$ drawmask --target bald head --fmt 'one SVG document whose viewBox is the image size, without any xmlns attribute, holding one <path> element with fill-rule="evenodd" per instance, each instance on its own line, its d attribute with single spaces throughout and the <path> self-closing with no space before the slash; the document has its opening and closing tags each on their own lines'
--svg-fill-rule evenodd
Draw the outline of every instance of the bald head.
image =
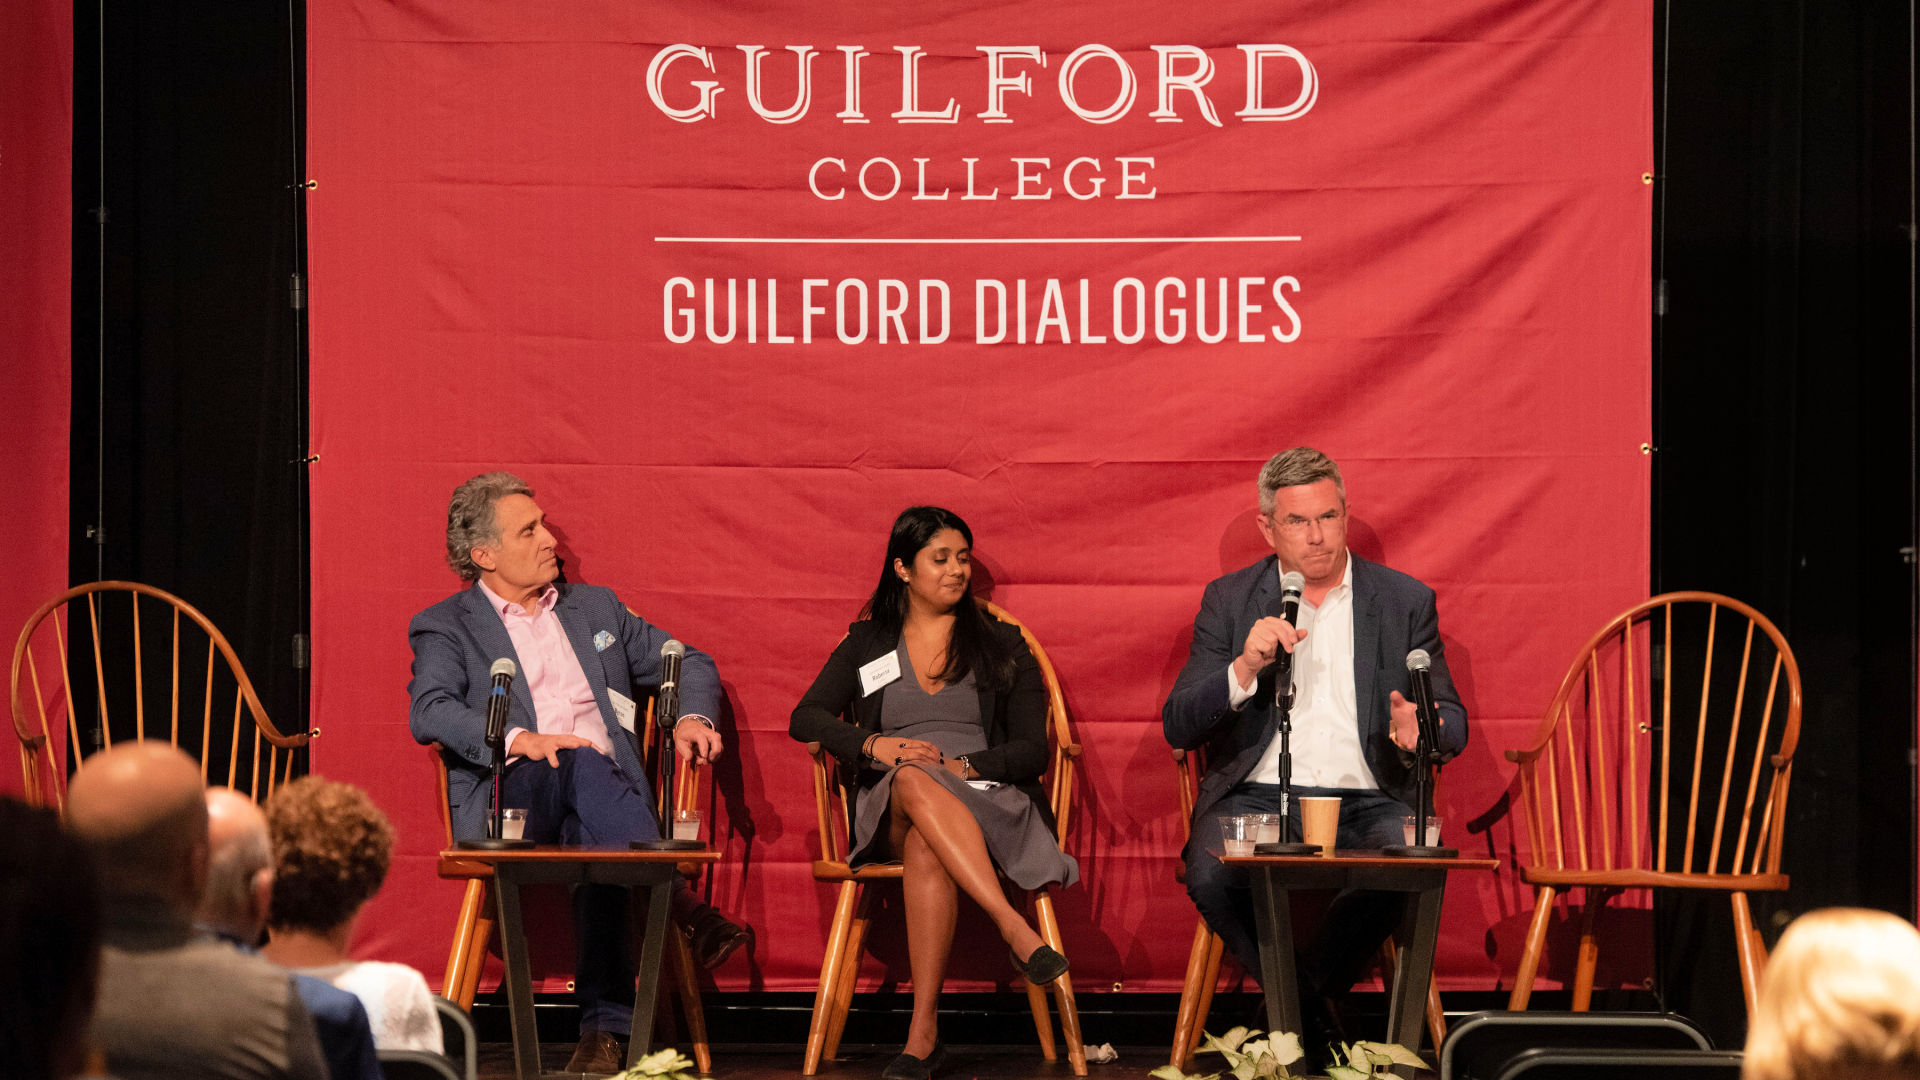
<svg viewBox="0 0 1920 1080">
<path fill-rule="evenodd" d="M 205 790 L 209 832 L 209 867 L 196 922 L 252 945 L 263 932 L 273 881 L 272 858 L 266 816 L 249 797 L 231 788 L 217 787 Z"/>
<path fill-rule="evenodd" d="M 69 786 L 67 819 L 70 827 L 93 850 L 102 872 L 102 886 L 110 898 L 141 896 L 159 899 L 188 914 L 196 908 L 207 868 L 208 821 L 199 768 L 192 758 L 166 743 L 143 741 L 121 744 L 85 759 Z"/>
</svg>

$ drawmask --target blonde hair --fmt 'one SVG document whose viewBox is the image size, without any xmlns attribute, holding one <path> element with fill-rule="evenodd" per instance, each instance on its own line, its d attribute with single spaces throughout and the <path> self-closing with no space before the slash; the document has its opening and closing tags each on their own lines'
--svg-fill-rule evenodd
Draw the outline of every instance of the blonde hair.
<svg viewBox="0 0 1920 1080">
<path fill-rule="evenodd" d="M 1853 908 L 1831 908 L 1807 914 L 1790 925 L 1767 964 L 1750 1024 L 1742 1080 L 1827 1080 L 1831 1078 L 1920 1078 L 1920 933 L 1913 924 L 1885 912 Z"/>
</svg>

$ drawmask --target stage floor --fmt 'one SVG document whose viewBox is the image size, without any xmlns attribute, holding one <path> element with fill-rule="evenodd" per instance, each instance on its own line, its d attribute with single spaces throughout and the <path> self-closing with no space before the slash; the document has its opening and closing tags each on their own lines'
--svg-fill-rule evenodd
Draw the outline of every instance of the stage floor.
<svg viewBox="0 0 1920 1080">
<path fill-rule="evenodd" d="M 1052 1064 L 1042 1059 L 1036 1046 L 951 1046 L 940 1076 L 949 1080 L 1072 1080 L 1073 1074 L 1064 1059 Z M 784 1047 L 761 1045 L 732 1047 L 716 1045 L 713 1049 L 714 1080 L 789 1080 L 800 1076 L 803 1046 Z M 818 1080 L 875 1080 L 899 1047 L 843 1047 L 840 1060 L 822 1064 Z M 1118 1060 L 1108 1064 L 1089 1064 L 1089 1080 L 1142 1077 L 1153 1068 L 1166 1064 L 1166 1047 L 1120 1047 Z M 479 1080 L 514 1080 L 512 1043 L 481 1043 L 479 1058 Z M 542 1043 L 542 1067 L 556 1072 L 565 1066 L 573 1050 L 573 1044 Z"/>
</svg>

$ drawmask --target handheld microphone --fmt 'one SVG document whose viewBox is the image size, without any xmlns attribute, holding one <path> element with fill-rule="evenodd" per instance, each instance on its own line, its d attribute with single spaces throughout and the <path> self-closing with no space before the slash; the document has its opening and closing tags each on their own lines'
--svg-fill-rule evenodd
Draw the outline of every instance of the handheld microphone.
<svg viewBox="0 0 1920 1080">
<path fill-rule="evenodd" d="M 675 639 L 670 639 L 662 645 L 660 652 L 663 668 L 662 680 L 656 696 L 656 721 L 660 728 L 670 731 L 677 725 L 680 709 L 680 689 L 679 685 L 682 660 L 686 651 L 684 644 Z"/>
<path fill-rule="evenodd" d="M 512 659 L 503 657 L 496 660 L 490 667 L 492 687 L 487 704 L 485 738 L 486 744 L 497 751 L 504 747 L 507 721 L 511 703 L 510 692 L 511 685 L 517 674 L 517 666 Z"/>
<path fill-rule="evenodd" d="M 1304 587 L 1304 575 L 1297 571 L 1288 571 L 1281 577 L 1281 619 L 1297 628 L 1299 611 Z M 1292 691 L 1292 653 L 1281 647 L 1275 657 L 1275 696 L 1290 696 Z"/>
<path fill-rule="evenodd" d="M 1288 571 L 1281 577 L 1282 605 L 1281 617 L 1290 624 L 1296 624 L 1305 582 L 1303 574 L 1297 571 Z"/>
<path fill-rule="evenodd" d="M 1416 648 L 1407 654 L 1406 661 L 1422 740 L 1426 742 L 1430 752 L 1436 746 L 1438 719 L 1431 674 L 1431 657 L 1425 650 Z"/>
</svg>

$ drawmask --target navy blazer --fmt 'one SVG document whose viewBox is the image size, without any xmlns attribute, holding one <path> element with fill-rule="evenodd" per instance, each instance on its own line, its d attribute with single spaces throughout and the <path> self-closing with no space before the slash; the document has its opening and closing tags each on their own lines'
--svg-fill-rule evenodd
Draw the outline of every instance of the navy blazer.
<svg viewBox="0 0 1920 1080">
<path fill-rule="evenodd" d="M 1240 653 L 1253 623 L 1280 610 L 1277 556 L 1270 555 L 1251 566 L 1212 581 L 1205 589 L 1187 661 L 1162 711 L 1166 741 L 1178 749 L 1208 748 L 1208 768 L 1195 799 L 1193 820 L 1200 820 L 1214 802 L 1251 775 L 1278 727 L 1272 706 L 1274 668 L 1261 673 L 1253 696 L 1238 713 L 1230 707 L 1226 669 Z M 1406 653 L 1424 648 L 1432 658 L 1431 672 L 1438 711 L 1444 722 L 1440 728 L 1441 760 L 1449 760 L 1466 746 L 1469 725 L 1446 666 L 1434 591 L 1412 577 L 1347 552 L 1352 561 L 1355 704 L 1364 756 L 1382 790 L 1410 806 L 1414 798 L 1410 757 L 1391 742 L 1390 693 L 1397 688 L 1407 694 Z"/>
<path fill-rule="evenodd" d="M 292 976 L 296 991 L 312 1016 L 323 1052 L 326 1058 L 331 1080 L 382 1080 L 383 1072 L 379 1061 L 367 1011 L 357 996 L 318 978 L 297 973 Z"/>
<path fill-rule="evenodd" d="M 520 663 L 501 617 L 477 584 L 418 613 L 409 624 L 409 639 L 413 652 L 409 727 L 419 743 L 440 742 L 448 772 L 448 795 L 455 840 L 485 836 L 492 756 L 485 743 L 485 708 L 491 689 L 490 666 L 503 656 Z M 671 635 L 632 614 L 609 588 L 558 583 L 554 610 L 582 666 L 615 749 L 616 758 L 636 780 L 644 782 L 631 742 L 613 712 L 610 689 L 635 700 L 659 686 L 662 674 L 660 648 Z M 689 646 L 683 659 L 680 684 L 682 715 L 718 716 L 721 687 L 712 658 Z M 512 684 L 508 727 L 536 730 L 531 695 L 523 677 Z"/>
<path fill-rule="evenodd" d="M 862 666 L 897 649 L 899 641 L 881 633 L 870 620 L 854 622 L 790 717 L 790 735 L 797 740 L 819 742 L 841 763 L 842 777 L 853 794 L 877 781 L 883 770 L 869 768 L 860 751 L 868 736 L 881 730 L 883 691 L 862 696 L 858 672 Z M 990 627 L 1002 637 L 1016 663 L 1010 685 L 998 689 L 980 688 L 978 696 L 988 749 L 968 756 L 970 765 L 981 778 L 1011 784 L 1029 796 L 1050 828 L 1053 822 L 1049 804 L 1039 781 L 1049 762 L 1047 719 L 1050 698 L 1039 665 L 1017 627 L 988 616 Z M 841 720 L 842 713 L 851 713 L 852 723 Z M 903 669 L 902 678 L 914 677 Z"/>
</svg>

